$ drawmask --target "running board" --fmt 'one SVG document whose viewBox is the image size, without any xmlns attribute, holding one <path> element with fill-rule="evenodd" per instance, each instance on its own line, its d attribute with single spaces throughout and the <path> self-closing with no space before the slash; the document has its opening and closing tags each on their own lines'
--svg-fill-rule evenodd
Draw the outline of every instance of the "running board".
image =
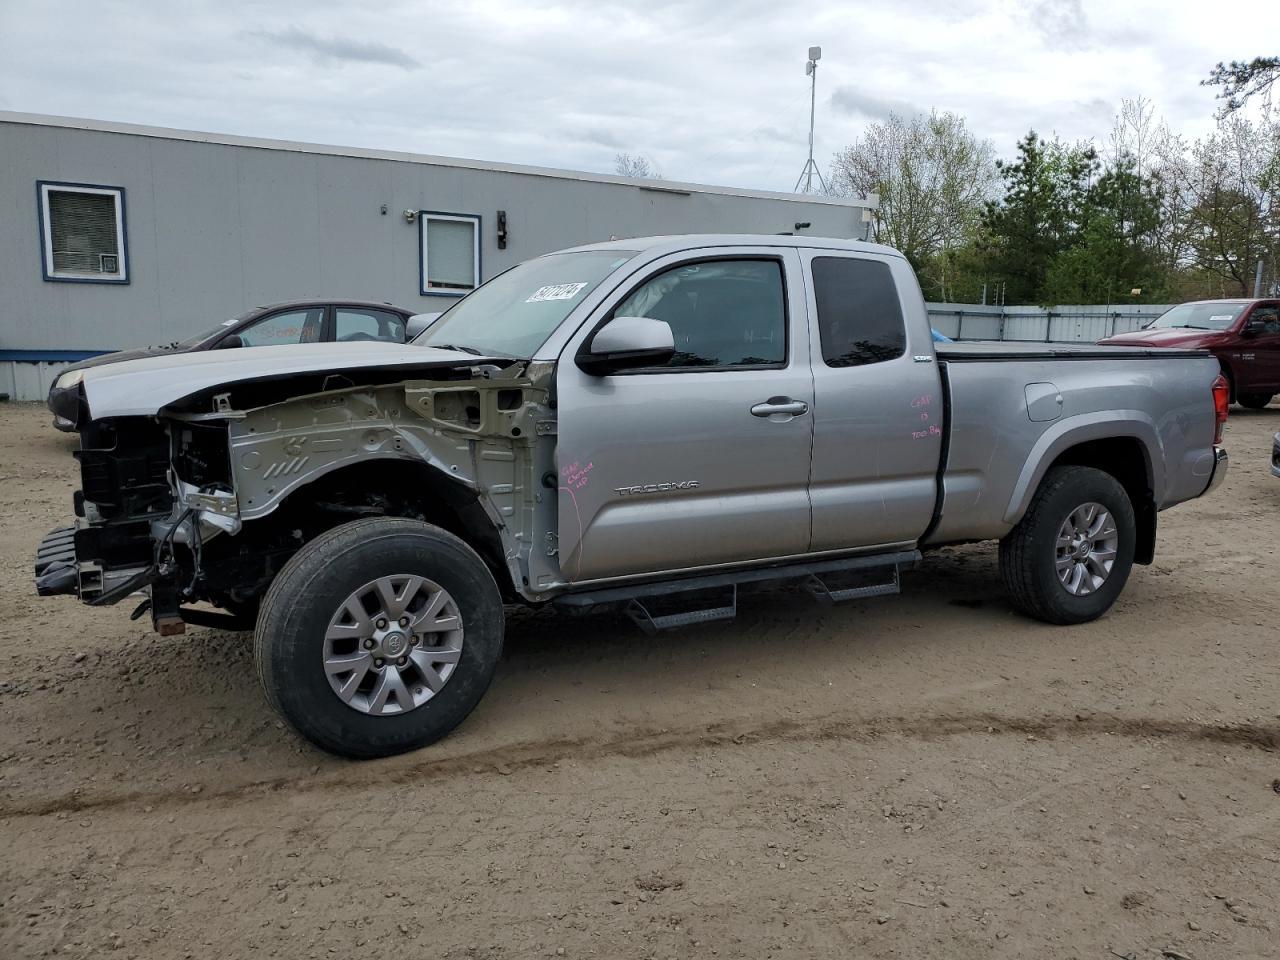
<svg viewBox="0 0 1280 960">
<path fill-rule="evenodd" d="M 626 614 L 645 634 L 654 635 L 659 631 L 721 620 L 730 620 L 736 618 L 737 606 L 737 585 L 729 585 L 728 604 L 665 614 L 654 614 L 642 599 L 636 597 L 630 600 L 625 609 Z M 679 597 L 681 593 L 673 593 L 668 596 L 673 600 Z"/>
<path fill-rule="evenodd" d="M 900 593 L 899 566 L 894 566 L 887 569 L 888 580 L 881 583 L 867 583 L 854 586 L 836 587 L 818 575 L 811 575 L 806 579 L 804 587 L 819 603 L 828 606 L 844 601 L 896 594 Z"/>
<path fill-rule="evenodd" d="M 900 589 L 900 571 L 913 567 L 920 557 L 918 550 L 895 553 L 765 567 L 745 568 L 730 572 L 668 581 L 641 583 L 562 595 L 554 601 L 556 605 L 578 612 L 600 605 L 622 603 L 625 614 L 650 636 L 658 631 L 735 618 L 737 610 L 737 589 L 740 584 L 797 581 L 823 605 L 898 593 Z M 704 595 L 711 591 L 719 592 L 713 599 Z"/>
</svg>

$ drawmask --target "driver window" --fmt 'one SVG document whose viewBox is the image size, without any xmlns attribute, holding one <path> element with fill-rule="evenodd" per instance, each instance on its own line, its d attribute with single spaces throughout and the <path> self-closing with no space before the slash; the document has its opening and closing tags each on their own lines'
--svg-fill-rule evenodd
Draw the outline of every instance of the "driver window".
<svg viewBox="0 0 1280 960">
<path fill-rule="evenodd" d="M 239 336 L 245 346 L 279 345 L 318 342 L 320 338 L 324 307 L 315 307 L 310 309 L 272 314 L 259 320 L 239 331 Z"/>
<path fill-rule="evenodd" d="M 639 316 L 666 321 L 672 329 L 676 353 L 669 362 L 648 369 L 679 367 L 717 368 L 783 365 L 786 357 L 786 316 L 781 264 L 773 260 L 721 260 L 677 266 L 653 278 L 634 291 L 613 312 L 613 316 Z"/>
<path fill-rule="evenodd" d="M 1280 334 L 1280 308 L 1273 306 L 1267 306 L 1256 308 L 1250 319 L 1255 322 L 1261 322 L 1263 326 L 1262 333 L 1270 335 Z"/>
<path fill-rule="evenodd" d="M 339 342 L 364 341 L 380 341 L 403 342 L 405 338 L 405 324 L 397 315 L 385 311 L 338 307 L 335 311 L 335 340 Z"/>
</svg>

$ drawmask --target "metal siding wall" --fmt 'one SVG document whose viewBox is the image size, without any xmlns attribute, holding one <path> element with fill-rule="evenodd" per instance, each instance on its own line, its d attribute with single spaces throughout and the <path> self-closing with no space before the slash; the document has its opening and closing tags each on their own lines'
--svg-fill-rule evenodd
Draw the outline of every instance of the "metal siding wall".
<svg viewBox="0 0 1280 960">
<path fill-rule="evenodd" d="M 0 362 L 0 393 L 7 393 L 12 401 L 39 401 L 45 399 L 51 385 L 70 362 L 44 363 L 32 363 L 13 361 Z"/>
<path fill-rule="evenodd" d="M 0 283 L 0 348 L 45 342 L 49 333 L 45 328 L 51 316 L 65 316 L 65 298 L 60 290 L 68 285 L 44 282 L 42 278 L 39 224 L 35 183 L 39 179 L 60 179 L 56 138 L 47 136 L 30 138 L 15 137 L 0 124 Z M 46 171 L 38 177 L 34 171 Z"/>
<path fill-rule="evenodd" d="M 144 328 L 139 339 L 150 344 L 177 340 L 239 312 L 234 305 L 245 304 L 244 261 L 249 252 L 241 248 L 241 200 L 238 194 L 238 158 L 234 150 L 221 146 L 157 140 L 148 144 L 151 215 L 148 222 L 130 208 L 129 231 L 136 236 L 149 225 L 154 244 L 155 258 L 139 257 L 132 261 L 142 268 L 145 280 L 134 280 L 141 290 L 151 291 L 154 304 L 136 319 Z M 83 347 L 105 349 L 123 346 L 118 330 L 105 323 L 100 339 Z"/>
<path fill-rule="evenodd" d="M 124 285 L 71 282 L 45 282 L 37 275 L 31 275 L 40 289 L 36 294 L 38 317 L 42 336 L 32 343 L 18 342 L 5 346 L 64 349 L 111 349 L 121 330 L 129 330 L 131 338 L 146 329 L 150 334 L 159 324 L 145 322 L 156 316 L 157 241 L 154 226 L 152 192 L 150 188 L 150 159 L 145 145 L 119 135 L 104 136 L 91 152 L 86 150 L 82 130 L 53 129 L 41 132 L 55 141 L 58 167 L 44 178 L 117 187 L 125 189 L 124 207 L 129 283 Z M 38 243 L 38 225 L 33 195 L 31 214 L 14 226 L 19 231 L 30 230 Z M 153 334 L 151 339 L 133 341 L 137 345 L 159 342 Z"/>
<path fill-rule="evenodd" d="M 454 299 L 419 294 L 418 225 L 404 222 L 405 208 L 480 214 L 482 277 L 487 278 L 533 256 L 572 245 L 618 237 L 695 232 L 779 233 L 808 220 L 812 236 L 862 236 L 861 207 L 704 193 L 672 194 L 625 185 L 379 159 L 357 158 L 7 122 L 0 127 L 0 319 L 0 348 L 114 350 L 181 339 L 252 306 L 295 297 L 346 296 L 390 301 L 421 311 L 445 309 Z M 130 284 L 116 285 L 46 282 L 41 275 L 35 183 L 38 178 L 101 184 L 125 188 Z M 496 210 L 506 209 L 511 242 L 504 252 L 496 245 Z"/>
</svg>

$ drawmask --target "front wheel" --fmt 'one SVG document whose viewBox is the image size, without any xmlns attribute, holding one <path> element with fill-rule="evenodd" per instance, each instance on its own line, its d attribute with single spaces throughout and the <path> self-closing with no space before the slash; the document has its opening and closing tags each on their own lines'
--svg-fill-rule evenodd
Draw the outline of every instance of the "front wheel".
<svg viewBox="0 0 1280 960">
<path fill-rule="evenodd" d="M 1013 605 L 1027 615 L 1053 624 L 1075 624 L 1095 620 L 1109 609 L 1123 588 L 1132 566 L 1136 542 L 1136 524 L 1132 504 L 1123 486 L 1113 476 L 1095 468 L 1080 466 L 1053 467 L 1044 478 L 1021 522 L 1000 542 L 999 563 L 1001 576 Z"/>
<path fill-rule="evenodd" d="M 503 609 L 498 587 L 482 559 L 460 539 L 436 527 L 412 520 L 376 518 L 341 525 L 305 545 L 281 570 L 264 599 L 255 634 L 255 653 L 261 682 L 268 700 L 299 734 L 327 751 L 360 759 L 390 755 L 422 747 L 445 736 L 466 718 L 488 687 L 502 650 Z"/>
<path fill-rule="evenodd" d="M 1248 394 L 1240 394 L 1237 398 L 1237 402 L 1242 406 L 1249 409 L 1260 410 L 1266 407 L 1270 402 L 1272 398 L 1273 394 L 1259 394 L 1252 393 Z"/>
</svg>

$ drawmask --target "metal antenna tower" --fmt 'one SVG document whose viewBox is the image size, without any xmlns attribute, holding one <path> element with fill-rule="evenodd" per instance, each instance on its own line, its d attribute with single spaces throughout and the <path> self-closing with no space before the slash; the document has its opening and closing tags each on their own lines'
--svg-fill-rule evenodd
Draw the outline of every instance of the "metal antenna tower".
<svg viewBox="0 0 1280 960">
<path fill-rule="evenodd" d="M 808 158 L 797 182 L 793 192 L 811 193 L 813 180 L 816 176 L 823 193 L 828 190 L 821 172 L 814 159 L 814 125 L 816 94 L 816 76 L 817 64 L 822 52 L 820 46 L 811 46 L 808 51 L 808 60 L 806 66 L 806 75 L 811 78 L 811 107 L 809 133 L 809 147 Z"/>
</svg>

